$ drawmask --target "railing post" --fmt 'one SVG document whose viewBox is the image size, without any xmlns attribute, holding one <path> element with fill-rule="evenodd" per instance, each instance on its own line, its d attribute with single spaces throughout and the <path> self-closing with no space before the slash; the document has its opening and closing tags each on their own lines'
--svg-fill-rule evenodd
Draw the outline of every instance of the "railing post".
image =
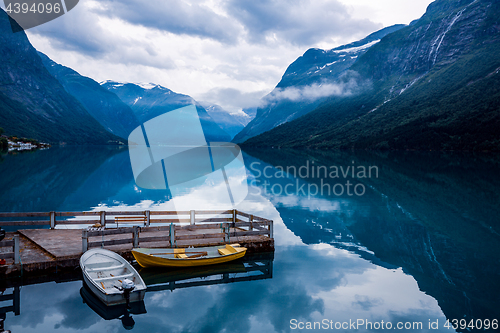
<svg viewBox="0 0 500 333">
<path fill-rule="evenodd" d="M 191 210 L 190 213 L 190 225 L 195 225 L 195 210 Z"/>
<path fill-rule="evenodd" d="M 20 252 L 19 239 L 19 235 L 15 234 L 13 238 L 14 242 L 13 250 L 14 254 L 14 262 L 15 264 L 19 264 L 20 262 Z"/>
<path fill-rule="evenodd" d="M 172 222 L 170 225 L 169 237 L 170 235 L 170 247 L 173 248 L 175 243 L 175 228 Z"/>
<path fill-rule="evenodd" d="M 273 220 L 272 220 L 270 221 L 269 222 L 269 228 L 268 226 L 269 232 L 269 237 L 272 238 L 273 238 L 274 231 L 273 228 L 274 230 L 273 224 Z"/>
<path fill-rule="evenodd" d="M 134 226 L 133 229 L 133 247 L 136 248 L 139 246 L 139 228 L 138 226 Z"/>
<path fill-rule="evenodd" d="M 105 227 L 106 223 L 106 212 L 104 211 L 100 211 L 100 221 L 101 227 Z"/>
<path fill-rule="evenodd" d="M 82 252 L 85 253 L 88 249 L 88 238 L 87 234 L 88 230 L 84 229 L 83 231 L 82 229 Z"/>
<path fill-rule="evenodd" d="M 50 228 L 53 229 L 55 228 L 56 222 L 55 217 L 55 213 L 56 212 L 52 211 L 50 213 Z"/>
<path fill-rule="evenodd" d="M 225 228 L 224 229 L 224 233 L 225 233 L 224 237 L 224 241 L 225 243 L 229 243 L 230 238 L 229 235 L 230 230 L 230 226 L 226 224 Z"/>
<path fill-rule="evenodd" d="M 237 210 L 235 209 L 233 209 L 233 214 L 232 219 L 233 227 L 235 226 L 236 220 Z"/>
<path fill-rule="evenodd" d="M 149 227 L 150 225 L 150 211 L 148 210 L 145 211 L 146 221 L 146 227 Z"/>
<path fill-rule="evenodd" d="M 249 219 L 250 225 L 249 231 L 253 231 L 253 222 L 254 216 L 252 215 L 254 214 L 250 215 Z"/>
</svg>

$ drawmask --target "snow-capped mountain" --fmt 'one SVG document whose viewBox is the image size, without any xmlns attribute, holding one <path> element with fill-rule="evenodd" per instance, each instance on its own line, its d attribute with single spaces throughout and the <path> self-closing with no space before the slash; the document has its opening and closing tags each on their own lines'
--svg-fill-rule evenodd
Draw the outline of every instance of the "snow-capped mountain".
<svg viewBox="0 0 500 333">
<path fill-rule="evenodd" d="M 388 34 L 404 27 L 406 25 L 394 25 L 373 33 L 361 40 L 334 48 L 330 50 L 325 50 L 314 48 L 308 50 L 288 67 L 281 80 L 273 91 L 263 99 L 265 106 L 258 109 L 255 119 L 246 126 L 232 141 L 243 142 L 248 139 L 282 124 L 293 120 L 313 110 L 327 97 L 327 93 L 316 98 L 289 99 L 287 92 L 299 93 L 303 90 L 309 91 L 314 90 L 335 81 L 353 65 L 359 57 Z"/>
<path fill-rule="evenodd" d="M 207 141 L 222 142 L 230 141 L 231 136 L 222 129 L 213 118 L 209 115 L 205 109 L 190 96 L 176 93 L 169 89 L 157 84 L 149 83 L 145 84 L 125 83 L 108 80 L 101 82 L 101 86 L 114 93 L 126 104 L 130 107 L 141 124 L 160 115 L 165 113 L 188 105 L 195 104 L 197 108 L 198 113 Z"/>
<path fill-rule="evenodd" d="M 43 53 L 39 52 L 38 53 L 46 69 L 62 84 L 65 90 L 76 98 L 97 121 L 108 131 L 122 138 L 126 139 L 132 130 L 139 125 L 138 121 L 132 110 L 113 93 L 104 88 L 91 78 L 83 76 L 72 69 L 59 64 L 53 61 Z"/>
<path fill-rule="evenodd" d="M 44 142 L 55 143 L 64 142 L 70 144 L 104 144 L 122 142 L 121 138 L 107 131 L 85 108 L 74 96 L 70 95 L 56 78 L 47 71 L 41 59 L 23 31 L 12 33 L 11 19 L 4 10 L 0 8 L 0 126 L 4 129 L 6 134 L 36 139 Z"/>
<path fill-rule="evenodd" d="M 232 113 L 224 109 L 218 105 L 209 104 L 201 102 L 201 104 L 218 125 L 224 130 L 233 138 L 237 134 L 252 120 L 254 115 L 247 114 L 244 109 L 238 112 Z"/>
<path fill-rule="evenodd" d="M 437 0 L 431 3 L 422 17 L 408 26 L 386 36 L 372 46 L 351 65 L 344 78 L 340 77 L 337 81 L 341 83 L 351 79 L 357 83 L 368 82 L 354 94 L 330 97 L 308 114 L 249 140 L 245 144 L 255 146 L 305 147 L 336 149 L 394 149 L 499 151 L 500 97 L 500 2 L 492 0 Z M 257 117 L 242 133 L 258 121 L 263 117 Z M 332 52 L 315 52 L 319 54 L 331 54 Z M 297 71 L 290 69 L 289 74 Z M 277 120 L 269 116 L 272 122 Z"/>
</svg>

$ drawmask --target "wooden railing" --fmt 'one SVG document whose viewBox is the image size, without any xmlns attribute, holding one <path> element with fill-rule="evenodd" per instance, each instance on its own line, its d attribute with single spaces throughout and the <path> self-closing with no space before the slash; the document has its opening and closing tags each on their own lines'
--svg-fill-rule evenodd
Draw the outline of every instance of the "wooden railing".
<svg viewBox="0 0 500 333">
<path fill-rule="evenodd" d="M 190 219 L 150 219 L 149 224 L 144 227 L 139 226 L 127 227 L 123 227 L 111 229 L 100 228 L 100 230 L 82 230 L 82 251 L 84 252 L 93 247 L 101 247 L 117 245 L 130 244 L 134 247 L 139 247 L 141 244 L 155 242 L 167 242 L 169 247 L 175 247 L 178 241 L 182 241 L 200 239 L 218 239 L 227 243 L 232 239 L 245 236 L 254 236 L 265 235 L 271 238 L 273 237 L 273 221 L 235 210 L 229 211 L 189 211 Z M 231 218 L 205 218 L 195 219 L 196 214 L 202 215 L 215 214 L 231 214 Z M 151 211 L 149 215 L 167 215 L 180 212 Z M 105 236 L 124 235 L 130 235 L 130 237 L 110 239 Z M 152 223 L 165 223 L 170 220 L 170 224 L 165 226 L 151 226 Z M 147 236 L 152 232 L 164 232 L 164 236 Z M 183 234 L 179 234 L 183 231 L 206 231 L 201 233 Z M 187 225 L 174 224 L 173 221 L 183 223 L 190 223 Z M 122 212 L 128 214 L 131 212 Z"/>
<path fill-rule="evenodd" d="M 14 264 L 19 264 L 20 262 L 20 252 L 19 239 L 19 235 L 14 235 L 12 240 L 4 240 L 0 241 L 0 248 L 8 247 L 12 247 L 12 251 L 10 252 L 0 252 L 0 259 L 14 259 Z"/>
<path fill-rule="evenodd" d="M 99 223 L 101 227 L 104 227 L 124 225 L 140 221 L 143 226 L 148 227 L 156 223 L 171 224 L 169 223 L 182 224 L 188 223 L 192 225 L 199 223 L 230 222 L 234 223 L 239 222 L 246 222 L 251 224 L 256 224 L 257 228 L 262 227 L 255 223 L 269 220 L 249 214 L 235 210 L 215 211 L 200 210 L 180 211 L 147 211 L 98 211 L 76 212 L 40 212 L 18 213 L 0 213 L 0 226 L 49 226 L 52 230 L 58 225 L 92 225 Z M 16 220 L 8 220 L 19 217 L 32 219 Z M 211 215 L 224 215 L 227 217 L 206 217 Z M 126 222 L 127 219 L 133 222 Z M 132 218 L 137 216 L 137 220 Z"/>
</svg>

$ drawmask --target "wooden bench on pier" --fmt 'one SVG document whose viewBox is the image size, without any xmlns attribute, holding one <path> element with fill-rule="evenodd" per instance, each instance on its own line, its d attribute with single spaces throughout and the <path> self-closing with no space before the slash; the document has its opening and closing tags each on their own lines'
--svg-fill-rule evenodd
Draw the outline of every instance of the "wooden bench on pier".
<svg viewBox="0 0 500 333">
<path fill-rule="evenodd" d="M 147 225 L 147 219 L 146 215 L 139 215 L 135 216 L 115 216 L 115 221 L 117 228 L 119 227 L 119 223 L 132 224 L 142 223 L 144 227 L 145 226 Z"/>
</svg>

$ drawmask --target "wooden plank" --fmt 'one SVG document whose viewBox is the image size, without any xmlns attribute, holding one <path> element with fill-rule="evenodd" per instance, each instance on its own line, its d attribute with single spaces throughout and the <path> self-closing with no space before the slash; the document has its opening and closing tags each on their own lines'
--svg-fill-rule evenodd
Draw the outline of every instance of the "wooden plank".
<svg viewBox="0 0 500 333">
<path fill-rule="evenodd" d="M 12 300 L 14 299 L 14 295 L 12 294 L 3 294 L 1 295 L 0 296 L 0 302 Z"/>
<path fill-rule="evenodd" d="M 0 217 L 41 217 L 50 216 L 50 212 L 0 212 Z M 98 216 L 100 213 L 100 211 L 85 211 L 81 212 L 56 212 L 56 216 Z M 144 215 L 144 211 L 106 211 L 106 215 L 114 216 L 125 215 Z M 197 215 L 211 215 L 228 214 L 232 214 L 232 210 L 201 210 L 196 212 Z M 150 211 L 150 215 L 189 215 L 191 211 Z M 238 211 L 237 214 L 249 218 L 250 214 Z M 253 218 L 259 219 L 263 219 L 263 218 L 256 216 Z"/>
<path fill-rule="evenodd" d="M 269 231 L 239 231 L 237 232 L 230 232 L 230 237 L 251 236 L 256 235 L 268 235 L 269 233 Z"/>
<path fill-rule="evenodd" d="M 13 312 L 15 311 L 15 307 L 13 305 L 11 306 L 0 307 L 0 313 L 4 313 Z"/>
<path fill-rule="evenodd" d="M 159 227 L 149 227 L 141 228 L 141 233 L 145 232 L 149 232 L 166 231 L 170 231 L 170 226 L 161 226 Z"/>
<path fill-rule="evenodd" d="M 14 213 L 0 213 L 0 217 L 46 217 L 50 216 L 50 213 L 48 212 L 16 212 Z"/>
<path fill-rule="evenodd" d="M 175 230 L 192 230 L 215 229 L 219 229 L 221 228 L 220 224 L 204 224 L 200 225 L 196 225 L 180 226 L 175 226 Z M 227 226 L 226 224 L 223 224 L 223 228 L 224 226 L 228 227 Z"/>
<path fill-rule="evenodd" d="M 101 213 L 97 211 L 86 211 L 84 212 L 56 212 L 56 216 L 97 216 Z"/>
<path fill-rule="evenodd" d="M 195 223 L 202 223 L 219 222 L 232 222 L 232 218 L 205 218 L 207 219 L 199 218 L 201 219 L 196 219 Z"/>
<path fill-rule="evenodd" d="M 99 247 L 102 245 L 106 246 L 117 245 L 133 243 L 133 239 L 131 238 L 126 238 L 128 239 L 109 240 L 94 242 L 89 242 L 88 245 L 89 248 L 95 247 Z"/>
<path fill-rule="evenodd" d="M 197 210 L 195 211 L 197 215 L 211 215 L 228 214 L 232 214 L 232 210 L 227 210 L 225 211 L 221 210 L 217 211 L 217 210 L 212 211 L 206 210 Z"/>
<path fill-rule="evenodd" d="M 183 240 L 200 239 L 217 238 L 221 239 L 224 238 L 225 234 L 223 233 L 208 233 L 210 234 L 206 234 L 188 235 L 183 235 L 175 236 L 175 240 Z"/>
<path fill-rule="evenodd" d="M 150 214 L 153 215 L 190 215 L 190 211 L 150 211 Z"/>
<path fill-rule="evenodd" d="M 237 222 L 235 223 L 235 227 L 246 227 L 253 226 L 255 228 L 262 228 L 267 225 L 260 222 L 255 222 L 255 221 L 253 222 Z"/>
<path fill-rule="evenodd" d="M 187 219 L 152 219 L 151 218 L 150 223 L 190 223 L 190 219 L 189 218 Z"/>
<path fill-rule="evenodd" d="M 166 236 L 144 237 L 139 237 L 139 244 L 141 244 L 147 242 L 159 242 L 163 241 L 165 242 L 169 242 L 170 238 L 167 234 Z"/>
<path fill-rule="evenodd" d="M 140 215 L 145 216 L 145 215 L 144 211 L 121 211 L 123 212 L 117 211 L 106 211 L 106 216 L 114 216 L 131 215 Z"/>
<path fill-rule="evenodd" d="M 254 218 L 253 223 L 260 224 L 262 226 L 268 226 L 270 222 L 269 220 L 257 220 L 255 219 Z"/>
<path fill-rule="evenodd" d="M 242 217 L 250 218 L 251 216 L 252 215 L 239 211 L 237 211 L 237 215 L 244 216 Z"/>
<path fill-rule="evenodd" d="M 115 218 L 115 222 L 116 224 L 133 223 L 140 223 L 144 225 L 146 222 L 146 217 L 144 216 L 141 217 L 141 216 L 132 217 L 128 216 L 116 216 Z"/>
<path fill-rule="evenodd" d="M 56 216 L 98 216 L 100 215 L 100 211 L 87 211 L 83 212 L 56 212 Z M 145 216 L 144 211 L 105 211 L 107 217 L 108 216 L 112 216 L 131 215 L 141 215 Z M 47 214 L 43 216 L 46 216 L 50 213 L 45 213 Z"/>
<path fill-rule="evenodd" d="M 0 247 L 10 247 L 14 246 L 14 240 L 4 240 L 0 242 Z"/>
<path fill-rule="evenodd" d="M 265 265 L 245 266 L 246 271 L 248 272 L 259 271 L 264 273 L 264 272 L 270 268 L 269 265 L 270 264 L 263 264 Z"/>
<path fill-rule="evenodd" d="M 11 226 L 18 225 L 22 226 L 31 225 L 50 225 L 50 221 L 2 221 L 1 223 L 0 221 L 0 226 Z"/>
<path fill-rule="evenodd" d="M 270 231 L 266 228 L 259 225 L 254 225 L 254 228 L 259 230 L 268 232 Z"/>
<path fill-rule="evenodd" d="M 90 237 L 102 236 L 104 233 L 104 236 L 111 235 L 122 234 L 133 233 L 133 228 L 119 228 L 117 229 L 108 229 L 101 231 L 102 230 L 97 230 L 93 231 L 89 230 L 87 233 L 87 236 Z"/>
<path fill-rule="evenodd" d="M 148 286 L 146 292 L 153 292 L 167 290 L 171 290 L 201 286 L 215 285 L 222 284 L 248 281 L 261 280 L 270 278 L 270 275 L 262 274 L 258 274 L 260 275 L 255 275 L 239 277 L 227 278 L 221 278 L 214 280 L 210 280 L 212 279 L 198 281 L 188 282 L 177 282 L 173 281 L 168 283 Z"/>
<path fill-rule="evenodd" d="M 84 224 L 91 224 L 100 223 L 100 220 L 65 220 L 61 221 L 56 221 L 56 225 L 67 225 Z"/>
<path fill-rule="evenodd" d="M 14 259 L 15 255 L 13 252 L 2 252 L 4 253 L 0 253 L 0 259 Z"/>
</svg>

